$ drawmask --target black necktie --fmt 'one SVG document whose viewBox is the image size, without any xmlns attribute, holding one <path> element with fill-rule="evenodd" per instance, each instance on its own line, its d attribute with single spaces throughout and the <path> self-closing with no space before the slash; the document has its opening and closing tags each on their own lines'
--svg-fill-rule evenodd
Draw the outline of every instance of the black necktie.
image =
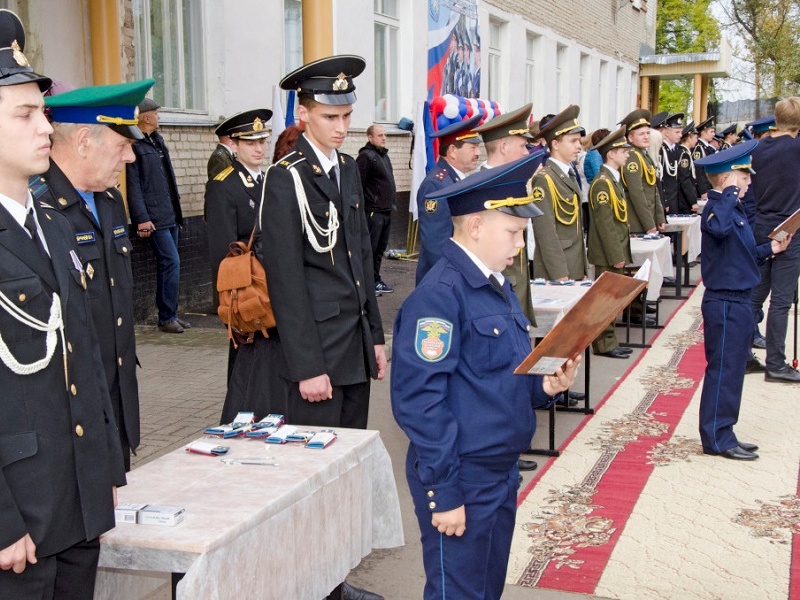
<svg viewBox="0 0 800 600">
<path fill-rule="evenodd" d="M 339 187 L 338 180 L 336 174 L 336 168 L 332 167 L 328 173 L 329 179 L 333 182 L 337 189 L 338 191 Z"/>
<path fill-rule="evenodd" d="M 261 185 L 263 181 L 263 175 L 260 171 L 256 179 L 256 183 L 259 185 Z"/>
<path fill-rule="evenodd" d="M 39 236 L 33 213 L 32 207 L 27 213 L 24 225 L 31 237 L 32 241 L 36 246 L 39 252 L 48 262 L 50 259 L 49 255 L 45 249 Z"/>
<path fill-rule="evenodd" d="M 503 292 L 503 288 L 502 283 L 501 285 L 499 281 L 493 274 L 489 276 L 489 280 L 495 288 L 499 290 L 502 294 Z"/>
</svg>

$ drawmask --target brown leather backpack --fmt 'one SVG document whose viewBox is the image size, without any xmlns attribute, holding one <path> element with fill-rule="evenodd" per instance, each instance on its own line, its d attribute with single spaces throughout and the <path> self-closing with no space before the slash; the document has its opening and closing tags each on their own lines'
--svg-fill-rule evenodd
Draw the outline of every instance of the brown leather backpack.
<svg viewBox="0 0 800 600">
<path fill-rule="evenodd" d="M 228 326 L 228 336 L 236 349 L 239 343 L 253 343 L 254 333 L 260 331 L 265 337 L 269 337 L 267 330 L 276 326 L 276 322 L 270 301 L 265 270 L 253 251 L 252 247 L 257 224 L 254 224 L 248 244 L 238 241 L 229 244 L 229 253 L 221 262 L 218 270 L 217 287 L 219 298 L 218 314 L 223 323 Z M 265 180 L 269 170 L 267 168 L 262 185 L 262 196 L 259 211 L 259 220 L 264 201 Z"/>
<path fill-rule="evenodd" d="M 231 243 L 229 253 L 219 266 L 217 281 L 217 290 L 219 294 L 219 305 L 217 311 L 222 322 L 228 326 L 228 337 L 232 340 L 234 347 L 238 349 L 238 342 L 253 343 L 253 333 L 259 331 L 268 338 L 267 329 L 277 326 L 270 301 L 265 271 L 252 249 L 255 228 L 247 245 L 239 241 Z"/>
</svg>

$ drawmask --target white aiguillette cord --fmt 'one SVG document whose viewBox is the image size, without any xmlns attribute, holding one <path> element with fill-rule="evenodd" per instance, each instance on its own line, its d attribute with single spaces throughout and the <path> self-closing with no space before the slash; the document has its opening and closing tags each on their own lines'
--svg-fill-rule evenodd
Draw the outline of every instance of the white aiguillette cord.
<svg viewBox="0 0 800 600">
<path fill-rule="evenodd" d="M 11 316 L 19 322 L 33 329 L 47 333 L 46 340 L 46 355 L 41 359 L 32 363 L 22 364 L 12 354 L 0 332 L 0 360 L 14 373 L 20 375 L 30 375 L 44 369 L 50 362 L 54 353 L 57 342 L 56 332 L 58 331 L 61 337 L 65 374 L 65 381 L 68 385 L 67 352 L 63 321 L 59 296 L 54 292 L 48 322 L 46 323 L 30 315 L 18 307 L 4 294 L 0 291 L 0 306 Z"/>
</svg>

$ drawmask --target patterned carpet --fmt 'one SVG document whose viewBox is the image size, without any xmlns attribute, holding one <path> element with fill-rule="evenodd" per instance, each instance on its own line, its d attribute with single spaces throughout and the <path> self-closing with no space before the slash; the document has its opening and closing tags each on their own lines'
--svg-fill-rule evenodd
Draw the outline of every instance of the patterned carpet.
<svg viewBox="0 0 800 600">
<path fill-rule="evenodd" d="M 698 403 L 705 364 L 700 306 L 702 285 L 680 308 L 653 343 L 600 404 L 596 414 L 584 422 L 562 448 L 562 456 L 535 478 L 521 494 L 507 583 L 596 595 L 621 600 L 747 600 L 800 599 L 800 534 L 800 502 L 798 484 L 800 458 L 800 386 L 764 382 L 762 374 L 746 375 L 742 409 L 736 431 L 741 440 L 759 444 L 760 460 L 749 463 L 702 455 L 698 432 Z M 791 318 L 787 352 L 792 350 Z"/>
</svg>

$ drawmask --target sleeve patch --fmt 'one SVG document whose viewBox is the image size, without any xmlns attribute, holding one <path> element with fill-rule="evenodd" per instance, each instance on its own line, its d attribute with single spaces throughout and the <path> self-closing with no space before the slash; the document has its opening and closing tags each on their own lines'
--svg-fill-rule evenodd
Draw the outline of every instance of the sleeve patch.
<svg viewBox="0 0 800 600">
<path fill-rule="evenodd" d="M 542 187 L 534 187 L 531 193 L 534 202 L 541 202 L 544 197 L 544 191 Z"/>
<path fill-rule="evenodd" d="M 425 212 L 431 215 L 436 212 L 436 209 L 439 208 L 439 200 L 425 200 Z"/>
<path fill-rule="evenodd" d="M 597 198 L 597 203 L 600 204 L 607 204 L 609 201 L 609 196 L 607 192 L 602 191 L 598 193 Z"/>
<path fill-rule="evenodd" d="M 634 173 L 638 171 L 639 167 L 637 162 L 630 162 L 627 166 L 627 170 L 632 173 Z"/>
<path fill-rule="evenodd" d="M 423 361 L 432 363 L 437 362 L 445 358 L 449 352 L 451 347 L 452 333 L 453 326 L 451 322 L 442 319 L 430 318 L 422 318 L 417 321 L 417 327 L 415 341 L 415 349 L 417 354 Z"/>
<path fill-rule="evenodd" d="M 689 162 L 688 158 L 682 158 L 680 162 L 680 163 L 681 168 L 685 168 L 684 169 L 689 167 Z"/>
</svg>

